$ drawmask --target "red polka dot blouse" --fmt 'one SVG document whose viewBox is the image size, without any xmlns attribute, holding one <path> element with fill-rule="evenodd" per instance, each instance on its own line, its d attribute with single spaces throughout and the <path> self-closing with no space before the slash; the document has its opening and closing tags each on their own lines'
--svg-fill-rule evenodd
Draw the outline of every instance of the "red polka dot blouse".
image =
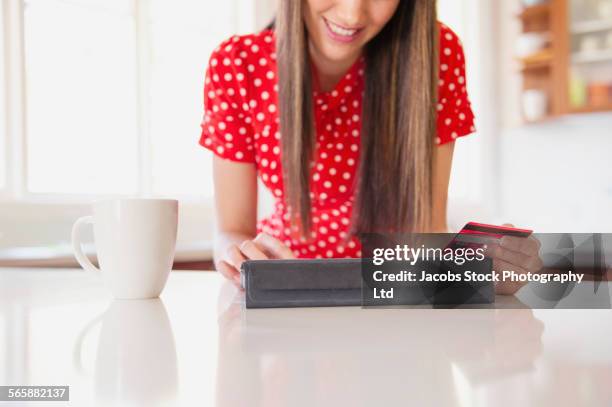
<svg viewBox="0 0 612 407">
<path fill-rule="evenodd" d="M 275 54 L 275 33 L 268 29 L 257 34 L 233 37 L 221 44 L 212 54 L 206 75 L 204 94 L 204 114 L 200 144 L 223 159 L 254 164 L 263 183 L 275 196 L 274 213 L 258 222 L 258 231 L 267 233 L 281 240 L 300 258 L 361 257 L 359 239 L 349 235 L 351 212 L 353 206 L 360 147 L 361 108 L 364 85 L 364 58 L 359 59 L 349 70 L 331 92 L 313 91 L 314 109 L 316 124 L 316 148 L 312 172 L 311 193 L 313 229 L 309 238 L 296 238 L 296 227 L 291 225 L 285 203 L 280 155 L 281 151 L 277 97 L 278 87 Z M 440 77 L 436 143 L 440 145 L 474 132 L 474 119 L 466 89 L 464 54 L 460 40 L 448 27 L 440 23 Z"/>
</svg>

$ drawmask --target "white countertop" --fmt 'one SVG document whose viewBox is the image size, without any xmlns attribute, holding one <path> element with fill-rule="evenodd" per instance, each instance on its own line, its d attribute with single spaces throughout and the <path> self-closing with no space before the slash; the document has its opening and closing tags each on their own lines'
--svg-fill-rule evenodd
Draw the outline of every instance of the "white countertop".
<svg viewBox="0 0 612 407">
<path fill-rule="evenodd" d="M 0 385 L 70 385 L 70 402 L 33 402 L 28 405 L 115 406 L 332 406 L 612 406 L 612 310 L 446 309 L 381 309 L 341 308 L 244 310 L 241 295 L 215 273 L 173 272 L 160 300 L 132 301 L 113 301 L 98 276 L 75 270 L 0 269 Z M 513 296 L 499 300 L 500 305 L 514 301 Z"/>
</svg>

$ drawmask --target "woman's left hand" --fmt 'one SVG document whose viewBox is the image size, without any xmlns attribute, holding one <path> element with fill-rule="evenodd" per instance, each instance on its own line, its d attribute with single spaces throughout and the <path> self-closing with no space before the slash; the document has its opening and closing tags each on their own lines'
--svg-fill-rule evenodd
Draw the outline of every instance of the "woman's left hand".
<svg viewBox="0 0 612 407">
<path fill-rule="evenodd" d="M 542 269 L 543 265 L 539 255 L 540 243 L 534 236 L 524 237 L 504 236 L 499 243 L 488 247 L 487 251 L 487 255 L 493 259 L 493 269 L 499 273 L 505 270 L 512 271 L 518 274 L 537 273 Z M 511 295 L 516 293 L 527 282 L 509 281 L 505 281 L 501 280 L 496 286 L 496 293 L 503 295 Z M 505 224 L 502 226 L 515 227 L 511 224 Z"/>
</svg>

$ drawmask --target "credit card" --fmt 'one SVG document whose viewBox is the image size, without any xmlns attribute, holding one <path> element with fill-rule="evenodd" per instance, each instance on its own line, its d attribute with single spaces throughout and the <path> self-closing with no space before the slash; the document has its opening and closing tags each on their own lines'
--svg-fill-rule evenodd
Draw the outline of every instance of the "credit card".
<svg viewBox="0 0 612 407">
<path fill-rule="evenodd" d="M 503 236 L 528 237 L 534 232 L 528 229 L 515 228 L 506 226 L 499 226 L 473 222 L 468 222 L 446 247 L 454 248 L 481 248 L 491 244 L 498 243 Z"/>
</svg>

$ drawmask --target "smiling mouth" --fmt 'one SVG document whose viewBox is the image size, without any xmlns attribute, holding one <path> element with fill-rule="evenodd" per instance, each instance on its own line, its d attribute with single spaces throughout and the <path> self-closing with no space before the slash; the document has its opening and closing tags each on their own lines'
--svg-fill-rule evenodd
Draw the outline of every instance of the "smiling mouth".
<svg viewBox="0 0 612 407">
<path fill-rule="evenodd" d="M 346 28 L 334 23 L 323 17 L 325 23 L 330 32 L 335 38 L 346 41 L 350 41 L 354 39 L 362 30 L 362 28 L 352 29 Z"/>
</svg>

